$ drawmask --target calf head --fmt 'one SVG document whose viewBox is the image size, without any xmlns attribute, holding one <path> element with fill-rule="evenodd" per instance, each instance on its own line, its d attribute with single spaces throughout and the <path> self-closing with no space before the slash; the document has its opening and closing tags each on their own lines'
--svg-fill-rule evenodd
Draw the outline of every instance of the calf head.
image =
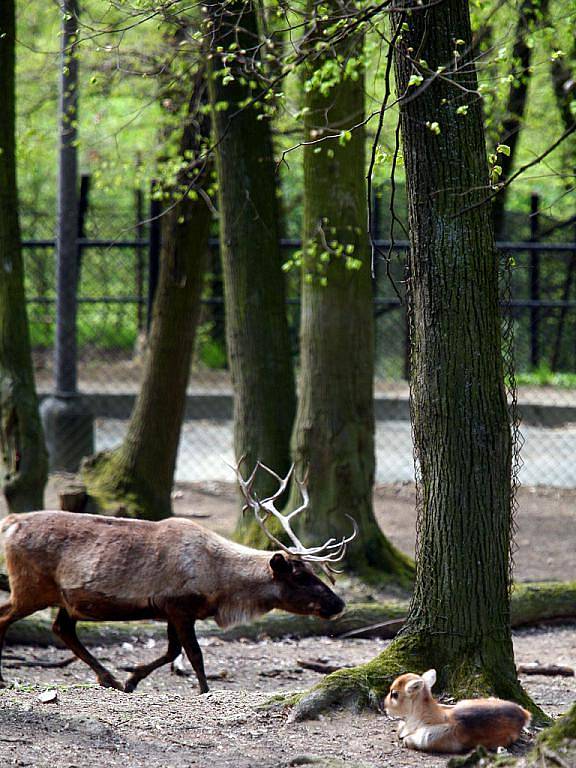
<svg viewBox="0 0 576 768">
<path fill-rule="evenodd" d="M 408 719 L 412 716 L 418 716 L 420 709 L 430 703 L 432 699 L 431 689 L 436 681 L 436 671 L 432 668 L 421 675 L 410 673 L 402 675 L 395 679 L 385 700 L 385 708 L 388 715 Z"/>
</svg>

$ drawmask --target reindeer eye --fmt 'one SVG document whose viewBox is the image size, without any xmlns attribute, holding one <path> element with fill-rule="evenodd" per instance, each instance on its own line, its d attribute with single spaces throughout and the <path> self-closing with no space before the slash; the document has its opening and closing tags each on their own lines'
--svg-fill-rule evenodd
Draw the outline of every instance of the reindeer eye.
<svg viewBox="0 0 576 768">
<path fill-rule="evenodd" d="M 398 691 L 391 691 L 390 696 L 391 699 L 396 700 L 399 698 L 399 694 Z"/>
</svg>

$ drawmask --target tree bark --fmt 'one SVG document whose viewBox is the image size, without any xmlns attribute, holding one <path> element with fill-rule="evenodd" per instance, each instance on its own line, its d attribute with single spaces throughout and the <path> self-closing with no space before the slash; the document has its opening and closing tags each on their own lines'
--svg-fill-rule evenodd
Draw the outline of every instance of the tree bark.
<svg viewBox="0 0 576 768">
<path fill-rule="evenodd" d="M 567 59 L 559 57 L 552 57 L 550 70 L 556 103 L 565 130 L 571 128 L 576 120 L 576 117 L 571 107 L 574 102 L 576 90 L 576 45 L 575 43 Z"/>
<path fill-rule="evenodd" d="M 524 117 L 528 100 L 528 90 L 532 72 L 531 64 L 532 58 L 532 47 L 529 38 L 535 27 L 546 19 L 548 11 L 548 0 L 523 0 L 519 8 L 514 42 L 511 57 L 512 64 L 510 72 L 511 80 L 504 118 L 501 129 L 498 143 L 510 147 L 510 154 L 499 153 L 497 162 L 503 169 L 498 181 L 505 182 L 512 172 L 520 136 L 524 122 Z M 505 186 L 493 200 L 494 231 L 497 240 L 504 239 L 505 209 L 509 188 Z"/>
<path fill-rule="evenodd" d="M 418 533 L 415 587 L 407 622 L 401 634 L 381 656 L 356 671 L 336 673 L 340 677 L 326 681 L 326 697 L 366 696 L 366 685 L 380 693 L 398 673 L 437 668 L 440 685 L 457 697 L 492 694 L 522 702 L 541 720 L 544 716 L 519 687 L 514 664 L 510 618 L 511 462 L 512 444 L 502 365 L 497 263 L 490 206 L 485 200 L 489 180 L 480 101 L 476 97 L 476 73 L 469 52 L 472 38 L 467 0 L 449 0 L 437 6 L 423 8 L 414 0 L 411 14 L 396 12 L 392 23 L 402 25 L 402 39 L 394 50 L 409 204 L 410 249 L 408 290 L 411 325 L 411 413 L 418 466 Z M 462 56 L 454 63 L 454 41 L 462 39 Z M 420 85 L 411 85 L 413 75 L 424 78 Z M 438 67 L 446 67 L 441 78 L 436 75 Z M 410 56 L 418 51 L 415 64 Z"/>
<path fill-rule="evenodd" d="M 168 207 L 162 216 L 162 244 L 159 283 L 154 303 L 152 324 L 143 382 L 130 421 L 127 435 L 120 447 L 112 451 L 97 454 L 83 462 L 82 475 L 90 496 L 103 512 L 156 519 L 171 515 L 171 492 L 196 329 L 200 311 L 200 301 L 208 250 L 208 241 L 211 213 L 203 198 L 197 193 L 210 183 L 210 170 L 205 164 L 195 164 L 181 175 L 176 189 L 171 190 Z M 200 72 L 194 85 L 181 145 L 181 156 L 187 158 L 191 152 L 198 158 L 209 135 L 209 127 L 200 110 L 203 102 L 204 78 Z"/>
<path fill-rule="evenodd" d="M 212 107 L 219 189 L 220 237 L 224 282 L 228 357 L 234 390 L 234 446 L 237 459 L 245 456 L 245 468 L 252 468 L 258 459 L 279 473 L 286 473 L 290 464 L 290 438 L 295 410 L 295 390 L 285 300 L 285 289 L 279 244 L 279 212 L 269 116 L 263 105 L 264 82 L 260 78 L 259 34 L 254 4 L 239 0 L 228 3 L 212 2 L 206 5 L 206 17 L 211 39 L 210 66 L 210 98 Z M 266 547 L 270 545 L 251 515 L 241 514 L 237 528 L 237 537 L 253 546 Z M 256 480 L 255 491 L 261 497 L 276 490 L 276 483 L 262 472 Z"/>
<path fill-rule="evenodd" d="M 308 60 L 304 70 L 305 145 L 304 150 L 304 219 L 302 260 L 300 397 L 292 441 L 294 459 L 301 476 L 307 473 L 311 507 L 297 521 L 298 532 L 315 542 L 351 534 L 350 516 L 356 520 L 360 532 L 347 552 L 346 565 L 364 578 L 380 581 L 389 577 L 408 585 L 413 575 L 411 561 L 392 546 L 379 529 L 373 513 L 372 496 L 375 468 L 373 390 L 374 366 L 374 330 L 366 200 L 364 106 L 363 38 L 343 41 L 321 55 L 315 53 L 324 37 L 321 13 L 309 3 Z M 322 75 L 322 67 L 337 59 L 343 64 L 339 79 L 330 86 Z M 331 13 L 343 18 L 353 10 L 337 0 L 330 2 Z M 298 505 L 298 490 L 294 488 L 290 505 Z"/>
<path fill-rule="evenodd" d="M 10 510 L 14 513 L 42 508 L 44 488 L 47 478 L 47 458 L 34 381 L 24 287 L 24 277 L 19 226 L 15 147 L 15 12 L 13 0 L 6 0 L 0 13 L 0 70 L 4 92 L 2 117 L 0 121 L 0 466 L 2 487 Z"/>
</svg>

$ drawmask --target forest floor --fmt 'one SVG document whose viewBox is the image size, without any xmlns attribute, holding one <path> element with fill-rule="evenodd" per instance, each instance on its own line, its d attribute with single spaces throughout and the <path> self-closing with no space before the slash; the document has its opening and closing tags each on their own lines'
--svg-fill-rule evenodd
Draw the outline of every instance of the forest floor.
<svg viewBox="0 0 576 768">
<path fill-rule="evenodd" d="M 396 724 L 382 713 L 339 711 L 312 722 L 290 723 L 286 711 L 263 707 L 273 694 L 303 689 L 321 680 L 320 674 L 299 667 L 298 660 L 321 660 L 331 664 L 355 664 L 370 660 L 388 644 L 382 640 L 316 638 L 246 641 L 224 641 L 216 637 L 200 638 L 212 692 L 199 697 L 194 680 L 173 676 L 166 667 L 155 672 L 131 695 L 95 687 L 90 670 L 79 661 L 61 669 L 18 666 L 21 661 L 56 661 L 70 655 L 64 650 L 13 645 L 7 648 L 5 676 L 14 685 L 0 692 L 0 765 L 63 768 L 181 768 L 189 766 L 279 768 L 301 765 L 392 768 L 445 766 L 446 758 L 402 750 L 396 739 Z M 574 523 L 576 492 L 526 488 L 520 490 L 515 574 L 517 581 L 575 580 L 576 527 Z M 178 487 L 174 501 L 176 513 L 190 515 L 217 531 L 229 534 L 236 518 L 235 492 L 231 486 L 216 484 Z M 567 624 L 515 631 L 514 640 L 517 663 L 535 662 L 576 667 L 576 625 Z M 413 554 L 415 513 L 413 485 L 379 487 L 374 496 L 379 522 L 397 546 Z M 576 678 L 523 676 L 522 681 L 531 695 L 552 716 L 565 712 L 576 697 Z M 129 643 L 92 649 L 95 655 L 113 670 L 154 658 L 164 645 L 159 641 L 139 639 L 136 633 Z M 389 596 L 341 577 L 336 589 L 351 602 Z M 47 690 L 56 690 L 56 700 L 41 704 L 38 695 Z M 46 506 L 55 506 L 57 483 L 50 486 Z"/>
</svg>

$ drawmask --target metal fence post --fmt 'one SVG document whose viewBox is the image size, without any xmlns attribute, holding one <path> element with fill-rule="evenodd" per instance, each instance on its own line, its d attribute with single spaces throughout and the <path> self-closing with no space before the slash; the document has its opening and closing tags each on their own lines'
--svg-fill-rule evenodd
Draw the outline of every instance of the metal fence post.
<svg viewBox="0 0 576 768">
<path fill-rule="evenodd" d="M 89 205 L 89 200 L 91 181 L 91 175 L 82 173 L 80 181 L 80 189 L 78 205 L 78 212 L 77 235 L 78 240 L 82 241 L 86 236 L 86 221 Z M 83 247 L 80 242 L 77 247 L 77 285 L 80 285 L 83 251 Z"/>
<path fill-rule="evenodd" d="M 59 150 L 56 251 L 57 265 L 56 337 L 54 358 L 55 374 L 55 394 L 42 403 L 41 414 L 45 432 L 51 470 L 77 471 L 82 458 L 94 451 L 93 418 L 77 390 L 77 343 L 76 336 L 78 261 L 78 237 L 79 211 L 77 191 L 77 141 L 78 73 L 77 43 L 78 35 L 78 8 L 76 0 L 61 0 L 62 22 L 60 96 L 60 141 Z"/>
<path fill-rule="evenodd" d="M 530 365 L 533 369 L 538 368 L 540 361 L 540 307 L 534 303 L 530 307 Z M 534 249 L 530 254 L 530 302 L 536 302 L 540 302 L 540 253 Z M 534 192 L 530 197 L 530 242 L 535 243 L 539 242 L 540 236 L 540 197 Z"/>
</svg>

